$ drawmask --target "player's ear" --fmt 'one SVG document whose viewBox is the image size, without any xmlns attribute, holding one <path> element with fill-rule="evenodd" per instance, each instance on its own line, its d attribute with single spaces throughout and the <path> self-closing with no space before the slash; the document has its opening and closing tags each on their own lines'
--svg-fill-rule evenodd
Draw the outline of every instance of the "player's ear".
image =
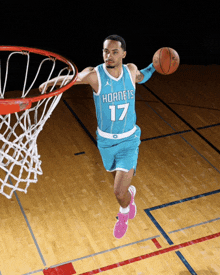
<svg viewBox="0 0 220 275">
<path fill-rule="evenodd" d="M 123 59 L 126 57 L 127 53 L 125 50 L 123 53 Z"/>
</svg>

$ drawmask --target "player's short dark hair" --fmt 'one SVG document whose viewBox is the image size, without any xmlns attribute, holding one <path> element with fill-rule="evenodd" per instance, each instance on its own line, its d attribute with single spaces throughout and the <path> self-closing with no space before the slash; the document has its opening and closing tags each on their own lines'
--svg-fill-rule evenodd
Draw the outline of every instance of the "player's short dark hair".
<svg viewBox="0 0 220 275">
<path fill-rule="evenodd" d="M 121 42 L 121 47 L 125 52 L 126 50 L 126 42 L 125 41 L 121 36 L 117 35 L 111 35 L 107 37 L 104 41 L 105 42 L 107 40 L 112 40 Z"/>
</svg>

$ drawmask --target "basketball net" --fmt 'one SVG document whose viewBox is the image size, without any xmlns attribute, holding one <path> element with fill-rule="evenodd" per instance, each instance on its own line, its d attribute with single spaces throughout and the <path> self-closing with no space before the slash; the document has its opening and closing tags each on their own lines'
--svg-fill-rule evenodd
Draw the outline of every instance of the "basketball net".
<svg viewBox="0 0 220 275">
<path fill-rule="evenodd" d="M 40 155 L 38 153 L 37 138 L 43 127 L 62 97 L 62 92 L 72 86 L 75 81 L 77 73 L 77 69 L 72 62 L 65 60 L 65 67 L 60 70 L 57 76 L 59 76 L 65 71 L 67 71 L 58 91 L 56 82 L 46 93 L 46 86 L 41 93 L 37 88 L 37 92 L 42 96 L 32 97 L 30 96 L 30 92 L 40 74 L 42 65 L 44 62 L 52 62 L 51 70 L 48 75 L 45 82 L 47 83 L 50 80 L 55 68 L 57 61 L 57 56 L 53 57 L 53 53 L 40 53 L 40 55 L 47 55 L 47 57 L 41 61 L 35 76 L 29 88 L 26 88 L 27 84 L 30 58 L 30 54 L 37 53 L 20 50 L 11 53 L 7 59 L 4 84 L 2 89 L 1 76 L 1 70 L 0 73 L 0 193 L 9 199 L 10 199 L 15 191 L 27 193 L 27 190 L 30 184 L 38 181 L 38 175 L 42 175 Z M 20 112 L 5 114 L 1 114 L 1 106 L 7 107 L 7 105 L 1 105 L 1 100 L 4 100 L 7 93 L 6 89 L 10 67 L 11 56 L 16 54 L 22 54 L 27 60 L 23 89 L 21 93 L 21 97 L 19 103 Z M 66 81 L 68 76 L 72 76 L 71 84 L 66 85 L 70 80 Z M 18 98 L 13 100 L 13 104 L 17 104 Z M 32 100 L 32 102 L 25 103 L 25 99 Z"/>
</svg>

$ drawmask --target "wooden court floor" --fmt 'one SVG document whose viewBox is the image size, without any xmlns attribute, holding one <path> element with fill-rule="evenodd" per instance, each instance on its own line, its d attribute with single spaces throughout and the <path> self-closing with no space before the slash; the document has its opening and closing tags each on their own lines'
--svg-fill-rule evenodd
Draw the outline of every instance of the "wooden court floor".
<svg viewBox="0 0 220 275">
<path fill-rule="evenodd" d="M 137 171 L 132 183 L 137 188 L 136 203 L 138 211 L 135 219 L 129 221 L 127 234 L 120 240 L 114 238 L 113 231 L 119 207 L 113 192 L 113 176 L 104 169 L 96 144 L 96 118 L 92 92 L 89 86 L 76 86 L 65 92 L 60 102 L 47 122 L 39 136 L 38 147 L 42 162 L 43 175 L 39 177 L 38 183 L 30 185 L 27 194 L 16 192 L 10 201 L 0 194 L 0 275 L 54 275 L 58 274 L 69 275 L 73 274 L 134 275 L 186 275 L 191 274 L 220 275 L 220 96 L 220 66 L 180 65 L 177 72 L 169 76 L 163 76 L 155 73 L 146 84 L 137 86 L 136 103 L 137 123 L 142 131 Z"/>
</svg>

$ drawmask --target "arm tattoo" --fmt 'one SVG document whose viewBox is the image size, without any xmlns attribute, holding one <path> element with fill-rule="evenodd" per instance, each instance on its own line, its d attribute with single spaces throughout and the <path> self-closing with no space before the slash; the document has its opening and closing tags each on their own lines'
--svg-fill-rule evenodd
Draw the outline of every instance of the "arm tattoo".
<svg viewBox="0 0 220 275">
<path fill-rule="evenodd" d="M 138 80 L 142 80 L 143 76 L 140 72 L 137 77 Z"/>
</svg>

